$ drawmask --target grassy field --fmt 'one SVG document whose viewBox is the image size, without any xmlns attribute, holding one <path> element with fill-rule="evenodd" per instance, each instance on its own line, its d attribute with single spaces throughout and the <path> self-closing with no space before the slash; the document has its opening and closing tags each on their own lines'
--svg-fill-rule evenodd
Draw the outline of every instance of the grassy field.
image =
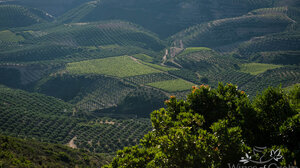
<svg viewBox="0 0 300 168">
<path fill-rule="evenodd" d="M 0 31 L 0 43 L 1 41 L 10 42 L 17 42 L 22 41 L 25 39 L 21 36 L 17 35 L 12 32 L 8 30 L 3 30 L 5 31 Z"/>
<path fill-rule="evenodd" d="M 136 61 L 128 56 L 118 56 L 120 57 L 115 57 L 100 59 L 91 60 L 72 63 L 67 64 L 67 71 L 71 73 L 72 74 L 100 74 L 119 77 L 124 77 L 140 75 L 147 74 L 156 73 L 160 72 L 160 71 L 142 64 L 137 61 Z"/>
<path fill-rule="evenodd" d="M 278 68 L 283 67 L 284 66 L 271 64 L 254 63 L 246 63 L 248 64 L 243 64 L 239 67 L 241 67 L 240 71 L 245 73 L 249 73 L 253 75 L 257 75 L 261 73 L 264 73 L 265 71 Z"/>
<path fill-rule="evenodd" d="M 179 54 L 181 55 L 185 55 L 196 52 L 203 51 L 209 51 L 212 49 L 205 47 L 190 47 L 185 49 L 184 50 L 184 51 Z"/>
<path fill-rule="evenodd" d="M 154 87 L 170 92 L 182 91 L 191 89 L 194 84 L 190 82 L 186 81 L 182 79 L 177 79 L 173 80 L 169 80 L 157 82 L 151 83 L 146 84 L 153 87 Z"/>
<path fill-rule="evenodd" d="M 163 71 L 170 71 L 179 70 L 177 68 L 173 68 L 164 66 L 162 66 L 155 64 L 147 63 L 143 62 L 143 64 L 147 65 L 156 69 Z"/>
<path fill-rule="evenodd" d="M 134 55 L 133 56 L 133 57 L 141 60 L 145 62 L 152 62 L 153 60 L 153 58 L 145 54 L 136 54 Z"/>
</svg>

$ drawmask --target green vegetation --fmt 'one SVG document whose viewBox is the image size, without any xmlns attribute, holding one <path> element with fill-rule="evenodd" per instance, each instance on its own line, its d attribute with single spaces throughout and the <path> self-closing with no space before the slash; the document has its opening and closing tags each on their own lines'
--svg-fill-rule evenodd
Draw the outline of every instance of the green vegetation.
<svg viewBox="0 0 300 168">
<path fill-rule="evenodd" d="M 173 80 L 177 79 L 175 77 L 170 75 L 166 73 L 153 73 L 151 74 L 141 75 L 129 77 L 123 78 L 130 82 L 140 85 L 144 85 L 148 83 L 152 83 L 157 82 L 168 80 Z"/>
<path fill-rule="evenodd" d="M 153 58 L 145 54 L 136 54 L 132 56 L 135 58 L 141 60 L 145 62 L 152 62 L 153 60 Z"/>
<path fill-rule="evenodd" d="M 14 34 L 14 33 L 8 30 L 3 30 L 5 31 L 0 31 L 0 36 L 1 42 L 16 42 L 23 41 L 24 39 L 22 36 Z"/>
<path fill-rule="evenodd" d="M 153 110 L 154 107 L 161 107 L 164 105 L 160 102 L 166 98 L 165 93 L 159 90 L 144 85 L 148 83 L 166 80 L 171 80 L 175 78 L 165 73 L 152 73 L 150 74 L 126 77 L 121 79 L 114 77 L 110 77 L 99 75 L 74 75 L 68 74 L 60 75 L 58 74 L 42 80 L 35 86 L 35 91 L 41 93 L 58 98 L 73 104 L 76 108 L 86 112 L 98 112 L 102 115 L 106 116 L 103 111 L 109 116 L 115 116 L 122 117 L 126 116 L 148 117 Z M 139 101 L 138 108 L 135 102 Z"/>
<path fill-rule="evenodd" d="M 65 139 L 68 133 L 74 126 L 76 122 L 76 116 L 81 114 L 75 112 L 71 104 L 66 103 L 60 100 L 35 93 L 29 93 L 24 91 L 11 89 L 0 85 L 0 115 L 1 113 L 0 132 L 3 134 L 11 135 L 20 137 L 24 138 L 28 137 L 38 139 L 42 141 L 61 143 L 63 144 L 68 142 L 68 139 Z"/>
<path fill-rule="evenodd" d="M 82 3 L 89 1 L 87 0 L 80 0 L 76 1 L 70 0 L 65 0 L 62 6 L 58 7 L 56 6 L 62 2 L 59 0 L 47 1 L 49 0 L 41 0 L 37 3 L 36 1 L 32 0 L 15 0 L 13 4 L 18 4 L 24 6 L 28 6 L 39 9 L 43 9 L 49 13 L 55 16 L 57 16 L 61 15 L 71 9 L 74 8 Z M 5 3 L 4 4 L 8 1 L 6 0 L 1 3 Z M 9 2 L 8 0 L 9 4 L 11 4 L 10 2 Z"/>
<path fill-rule="evenodd" d="M 251 77 L 243 76 L 248 78 L 243 79 L 246 81 L 241 85 L 240 84 L 241 89 L 244 89 L 248 94 L 253 96 L 257 94 L 257 92 L 261 92 L 263 90 L 268 86 L 273 86 L 273 87 L 277 86 L 281 84 L 283 88 L 294 84 L 299 83 L 300 76 L 300 69 L 296 67 L 285 67 L 283 68 L 278 68 L 271 70 L 267 71 L 264 73 L 257 76 Z"/>
<path fill-rule="evenodd" d="M 230 49 L 231 48 L 227 46 L 231 44 L 234 46 L 235 43 L 239 43 L 242 41 L 249 40 L 253 37 L 263 36 L 272 33 L 277 33 L 285 30 L 293 22 L 284 14 L 273 13 L 275 14 L 262 15 L 256 14 L 258 15 L 246 15 L 233 18 L 229 18 L 216 20 L 210 22 L 197 25 L 191 27 L 178 33 L 171 37 L 172 40 L 176 42 L 182 39 L 182 43 L 186 46 L 203 46 L 211 48 L 217 48 L 222 46 L 226 46 Z"/>
<path fill-rule="evenodd" d="M 149 118 L 150 113 L 157 108 L 162 107 L 164 106 L 163 101 L 168 97 L 166 93 L 160 90 L 154 88 L 141 86 L 142 87 L 137 87 L 134 91 L 130 92 L 125 98 L 117 107 L 113 108 L 112 107 L 114 113 L 117 114 L 125 116 L 133 115 L 136 117 L 144 117 Z"/>
<path fill-rule="evenodd" d="M 0 83 L 13 88 L 20 88 L 25 89 L 23 85 L 27 85 L 29 90 L 29 88 L 33 85 L 30 85 L 36 82 L 42 78 L 47 74 L 51 73 L 51 72 L 56 70 L 57 66 L 53 66 L 37 64 L 26 65 L 18 64 L 11 64 L 7 66 L 0 66 L 0 74 L 1 76 Z"/>
<path fill-rule="evenodd" d="M 93 111 L 106 108 L 109 108 L 121 103 L 124 99 L 130 92 L 134 91 L 135 87 L 131 85 L 121 81 L 119 79 L 107 77 L 99 76 L 79 76 L 69 75 L 59 75 L 51 77 L 43 81 L 39 82 L 38 86 L 37 86 L 35 91 L 64 100 L 76 105 L 80 109 L 86 111 Z"/>
<path fill-rule="evenodd" d="M 179 54 L 181 55 L 185 55 L 196 52 L 203 51 L 209 51 L 212 49 L 205 47 L 189 47 L 187 48 L 186 48 L 183 50 L 184 51 Z"/>
<path fill-rule="evenodd" d="M 257 75 L 265 72 L 265 71 L 278 68 L 282 67 L 284 66 L 271 64 L 254 63 L 253 63 L 248 63 L 246 64 L 242 64 L 240 67 L 241 72 L 253 74 L 251 75 Z"/>
<path fill-rule="evenodd" d="M 180 79 L 176 79 L 174 80 L 169 80 L 157 82 L 152 83 L 148 83 L 147 85 L 155 87 L 169 92 L 173 92 L 180 91 L 189 90 L 190 87 L 194 85 L 193 83 Z"/>
<path fill-rule="evenodd" d="M 241 3 L 230 0 L 222 1 L 208 1 L 204 0 L 194 1 L 184 1 L 184 2 L 168 0 L 160 1 L 145 1 L 133 0 L 132 3 L 128 3 L 121 0 L 112 1 L 103 3 L 99 1 L 88 2 L 64 14 L 60 19 L 63 23 L 76 22 L 91 22 L 114 19 L 121 20 L 126 20 L 140 25 L 158 34 L 162 37 L 167 37 L 193 25 L 203 23 L 222 18 L 234 17 L 246 14 L 253 9 L 271 7 L 272 3 L 268 0 L 255 1 L 249 0 L 245 0 Z M 150 8 L 152 10 L 140 10 Z M 179 10 L 181 14 L 178 14 Z M 163 10 L 168 9 L 170 10 Z"/>
<path fill-rule="evenodd" d="M 296 166 L 296 161 L 299 157 L 299 136 L 300 114 L 294 107 L 293 102 L 298 99 L 288 96 L 294 92 L 300 94 L 299 88 L 295 88 L 290 94 L 285 94 L 281 88 L 269 88 L 259 95 L 251 102 L 245 92 L 237 89 L 237 86 L 231 84 L 225 85 L 219 84 L 218 89 L 211 89 L 208 85 L 203 85 L 193 88 L 192 92 L 188 94 L 187 100 L 177 100 L 175 96 L 171 96 L 169 100 L 165 101 L 167 107 L 153 112 L 151 115 L 151 119 L 153 130 L 144 136 L 139 145 L 125 148 L 119 151 L 111 164 L 105 167 L 178 167 L 182 168 L 197 167 L 227 167 L 229 163 L 237 165 L 246 152 L 245 166 L 253 165 L 249 162 L 249 156 L 254 160 L 261 158 L 261 154 L 251 155 L 253 146 L 268 146 L 269 148 L 264 150 L 263 156 L 268 157 L 273 157 L 265 153 L 274 150 L 280 149 L 283 157 L 277 158 L 275 163 L 282 166 L 291 165 Z"/>
<path fill-rule="evenodd" d="M 121 56 L 119 57 L 114 57 L 102 59 L 84 61 L 80 62 L 70 63 L 68 64 L 66 69 L 69 73 L 74 74 L 100 74 L 119 77 L 125 77 L 139 75 L 154 73 L 160 72 L 158 70 L 154 69 L 142 64 L 128 56 Z"/>
<path fill-rule="evenodd" d="M 189 55 L 184 55 L 178 54 L 180 55 L 176 56 L 175 61 L 180 62 L 181 65 L 186 69 L 190 69 L 195 71 L 199 71 L 201 73 L 213 70 L 216 71 L 222 69 L 227 69 L 234 68 L 234 64 L 239 62 L 240 61 L 231 58 L 225 57 L 219 53 L 213 50 L 202 50 L 197 52 L 188 54 Z"/>
<path fill-rule="evenodd" d="M 151 126 L 148 119 L 122 120 L 123 119 L 118 120 L 105 117 L 101 117 L 101 113 L 90 113 L 81 111 L 72 105 L 52 97 L 50 97 L 35 93 L 30 93 L 20 90 L 12 89 L 2 86 L 0 88 L 0 130 L 1 134 L 13 136 L 21 138 L 26 138 L 35 139 L 39 141 L 70 145 L 72 138 L 76 148 L 81 148 L 93 152 L 104 153 L 113 152 L 129 145 L 129 146 L 136 145 L 138 141 L 145 133 L 149 131 Z M 127 115 L 127 119 L 130 115 L 130 114 Z M 103 112 L 102 115 L 107 114 Z"/>
<path fill-rule="evenodd" d="M 75 145 L 79 148 L 83 148 L 88 150 L 92 152 L 103 153 L 111 153 L 123 148 L 127 146 L 132 146 L 136 145 L 143 136 L 150 130 L 151 126 L 149 119 L 125 119 L 121 120 L 106 118 L 101 118 L 85 123 L 81 123 L 74 127 L 75 132 L 71 134 L 72 138 L 76 137 L 75 141 Z"/>
<path fill-rule="evenodd" d="M 98 47 L 92 46 L 74 47 L 74 46 L 51 44 L 46 44 L 48 45 L 42 44 L 44 45 L 37 45 L 24 47 L 20 48 L 18 45 L 15 49 L 7 49 L 3 48 L 3 52 L 0 52 L 0 62 L 6 63 L 9 62 L 13 62 L 29 64 L 35 63 L 36 64 L 47 64 L 51 63 L 59 64 L 64 63 L 75 62 L 92 59 L 97 59 L 123 55 L 131 55 L 142 52 L 147 53 L 154 56 L 156 52 L 143 49 L 138 47 L 132 46 L 102 46 Z M 4 44 L 4 47 L 14 47 L 9 45 Z"/>
<path fill-rule="evenodd" d="M 1 62 L 32 62 L 36 61 L 37 62 L 41 61 L 58 59 L 66 56 L 73 53 L 78 52 L 79 49 L 74 47 L 64 46 L 59 45 L 55 44 L 44 44 L 42 45 L 30 46 L 22 48 L 23 49 L 18 48 L 14 50 L 5 51 L 0 53 L 0 56 Z"/>
<path fill-rule="evenodd" d="M 14 106 L 13 108 L 20 109 L 18 110 L 27 109 L 21 113 L 37 113 L 48 115 L 52 115 L 71 116 L 73 111 L 71 105 L 60 100 L 56 99 L 52 97 L 48 97 L 37 93 L 29 93 L 21 90 L 17 90 L 6 87 L 2 85 L 0 85 L 0 91 L 1 97 L 0 95 L 1 107 L 1 113 L 5 113 L 3 112 L 7 110 L 13 110 L 9 107 Z M 18 111 L 13 112 L 18 114 Z"/>
<path fill-rule="evenodd" d="M 124 46 L 135 46 L 146 49 L 155 51 L 159 51 L 165 47 L 163 42 L 155 35 L 134 24 L 122 21 L 102 21 L 104 22 L 82 23 L 76 23 L 66 24 L 60 25 L 43 30 L 47 33 L 46 35 L 29 39 L 28 38 L 28 42 L 39 43 L 45 42 L 71 46 L 109 46 L 117 46 L 115 45 Z"/>
<path fill-rule="evenodd" d="M 291 93 L 289 95 L 290 101 L 291 99 L 291 104 L 295 105 L 294 106 L 298 111 L 299 113 L 300 111 L 300 91 L 299 93 L 300 88 L 300 84 L 299 83 L 292 86 L 290 86 L 284 89 L 286 93 L 287 92 Z"/>
<path fill-rule="evenodd" d="M 215 52 L 209 51 L 201 51 L 203 52 L 192 53 L 183 57 L 178 57 L 174 60 L 178 63 L 179 61 L 184 68 L 177 71 L 172 71 L 168 72 L 179 77 L 197 84 L 208 84 L 214 87 L 218 84 L 218 81 L 221 81 L 225 83 L 236 83 L 240 88 L 244 90 L 252 97 L 263 90 L 269 86 L 278 86 L 280 83 L 284 87 L 297 83 L 299 83 L 300 70 L 298 66 L 286 66 L 269 64 L 262 66 L 270 69 L 270 65 L 276 67 L 275 69 L 271 69 L 264 71 L 264 72 L 254 76 L 248 72 L 241 71 L 241 67 L 238 65 L 262 65 L 260 64 L 249 64 L 244 61 L 228 57 L 225 57 Z M 253 68 L 252 70 L 258 70 Z"/>
<path fill-rule="evenodd" d="M 256 57 L 257 53 L 264 52 L 272 52 L 278 54 L 285 52 L 298 51 L 300 32 L 298 31 L 292 31 L 290 32 L 284 32 L 262 36 L 261 38 L 257 38 L 249 40 L 239 44 L 235 49 L 235 57 L 240 58 L 244 58 L 244 59 Z M 297 64 L 298 62 L 291 63 L 292 59 L 291 59 L 289 64 Z M 259 56 L 258 58 L 255 59 L 259 59 Z M 283 65 L 285 61 L 284 60 Z"/>
<path fill-rule="evenodd" d="M 171 74 L 181 78 L 185 80 L 190 81 L 196 84 L 203 83 L 202 81 L 201 83 L 199 76 L 200 78 L 199 73 L 186 69 L 179 69 L 181 70 L 172 71 L 168 72 Z"/>
<path fill-rule="evenodd" d="M 147 65 L 153 68 L 163 71 L 172 71 L 177 70 L 179 69 L 165 66 L 158 65 L 156 64 L 154 64 L 143 62 L 143 64 Z"/>
<path fill-rule="evenodd" d="M 37 141 L 29 139 L 25 140 L 0 135 L 0 167 L 10 168 L 17 167 L 35 167 L 54 167 L 58 168 L 75 167 L 98 167 L 102 166 L 111 160 L 111 156 L 102 154 L 98 154 L 90 153 L 86 151 L 82 150 L 77 150 L 66 147 L 61 145 L 57 145 L 46 143 L 41 143 Z"/>
<path fill-rule="evenodd" d="M 1 19 L 0 25 L 0 29 L 7 28 L 11 28 L 27 26 L 32 25 L 37 23 L 41 23 L 50 21 L 54 18 L 49 17 L 46 13 L 40 10 L 36 9 L 30 9 L 22 6 L 12 5 L 0 5 L 0 21 Z"/>
<path fill-rule="evenodd" d="M 65 0 L 0 0 L 0 134 L 20 138 L 58 144 L 98 153 L 112 153 L 129 145 L 117 156 L 113 166 L 128 167 L 195 167 L 227 167 L 226 161 L 238 160 L 254 146 L 280 146 L 287 162 L 294 164 L 294 158 L 299 156 L 298 144 L 299 116 L 290 113 L 299 110 L 299 89 L 269 89 L 260 96 L 254 96 L 271 86 L 289 87 L 300 83 L 300 13 L 298 0 L 155 0 L 149 1 L 143 0 Z M 91 160 L 87 161 L 83 155 L 72 155 L 72 151 L 58 151 L 65 148 L 58 145 L 50 149 L 56 156 L 41 153 L 43 159 L 31 157 L 18 151 L 12 154 L 16 159 L 1 160 L 9 157 L 0 150 L 0 167 L 41 167 L 39 161 L 55 168 L 54 161 L 62 167 L 93 167 L 94 161 L 98 162 L 98 155 L 87 154 Z M 164 102 L 171 94 L 176 96 L 165 102 L 167 106 L 166 110 L 152 112 L 153 130 L 148 116 L 153 110 L 165 107 Z M 196 89 L 186 98 L 187 91 L 194 85 L 202 85 Z M 218 82 L 238 84 L 239 92 L 234 85 L 218 86 Z M 137 147 L 129 147 L 138 144 L 140 139 L 151 130 Z M 103 164 L 101 160 L 94 167 L 99 167 Z M 37 145 L 38 151 L 43 151 L 43 147 Z M 131 150 L 134 155 L 127 155 Z M 81 164 L 82 159 L 87 163 Z M 176 101 L 181 98 L 186 100 Z"/>
<path fill-rule="evenodd" d="M 254 54 L 252 54 L 250 58 L 252 62 L 253 61 L 263 63 L 287 65 L 299 65 L 300 63 L 300 56 L 299 58 L 300 52 L 298 51 L 268 51 L 266 52 L 261 52 Z"/>
<path fill-rule="evenodd" d="M 300 83 L 298 83 L 293 85 L 283 88 L 285 89 L 283 90 L 290 91 L 296 87 L 300 87 Z"/>
<path fill-rule="evenodd" d="M 0 68 L 0 74 L 1 78 L 0 79 L 0 83 L 5 85 L 8 86 L 16 88 L 20 86 L 21 82 L 20 76 L 21 76 L 19 71 L 14 69 L 2 68 Z"/>
</svg>

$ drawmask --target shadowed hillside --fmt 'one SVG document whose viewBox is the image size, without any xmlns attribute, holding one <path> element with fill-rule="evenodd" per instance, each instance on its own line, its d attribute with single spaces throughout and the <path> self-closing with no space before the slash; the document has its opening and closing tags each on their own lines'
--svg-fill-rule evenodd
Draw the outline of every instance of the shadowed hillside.
<svg viewBox="0 0 300 168">
<path fill-rule="evenodd" d="M 48 22 L 53 20 L 53 17 L 47 13 L 43 11 L 36 9 L 28 8 L 20 6 L 14 5 L 1 5 L 0 3 L 0 21 L 1 19 L 0 26 L 0 30 L 3 29 L 8 28 L 23 27 L 38 23 Z"/>
<path fill-rule="evenodd" d="M 134 0 L 125 1 L 117 0 L 106 0 L 102 1 L 93 1 L 85 4 L 79 7 L 75 10 L 73 10 L 61 17 L 64 22 L 73 22 L 71 21 L 80 22 L 93 21 L 117 19 L 124 20 L 139 24 L 152 31 L 164 37 L 175 33 L 183 29 L 196 24 L 218 19 L 243 15 L 254 9 L 265 7 L 270 7 L 272 4 L 271 0 L 251 1 L 247 0 L 239 1 L 228 0 L 224 1 L 206 1 L 202 0 L 198 1 L 194 0 L 187 1 L 171 0 L 152 0 L 148 1 Z"/>
<path fill-rule="evenodd" d="M 81 4 L 82 3 L 89 1 L 90 0 L 62 0 L 64 1 L 58 0 L 50 0 L 52 1 L 46 0 L 41 0 L 37 1 L 33 0 L 12 0 L 14 1 L 8 0 L 2 0 L 0 3 L 1 4 L 15 4 L 24 6 L 28 6 L 44 10 L 51 14 L 51 15 L 58 16 L 71 9 Z"/>
<path fill-rule="evenodd" d="M 61 145 L 57 145 L 46 143 L 42 143 L 28 139 L 29 140 L 24 140 L 1 135 L 0 136 L 0 167 L 12 168 L 15 167 L 55 167 L 59 168 L 74 167 L 98 167 L 108 163 L 111 160 L 109 155 L 97 154 L 90 153 L 86 151 L 82 150 L 77 150 L 66 147 Z"/>
</svg>

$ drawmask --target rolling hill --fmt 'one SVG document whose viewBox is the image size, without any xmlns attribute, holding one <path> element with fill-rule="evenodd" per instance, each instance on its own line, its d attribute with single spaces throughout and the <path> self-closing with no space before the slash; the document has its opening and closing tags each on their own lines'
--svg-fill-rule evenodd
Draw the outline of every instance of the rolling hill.
<svg viewBox="0 0 300 168">
<path fill-rule="evenodd" d="M 103 111 L 113 113 L 115 107 L 122 106 L 123 110 L 119 109 L 116 113 L 121 114 L 132 114 L 146 117 L 155 107 L 159 108 L 163 106 L 163 100 L 171 94 L 175 94 L 179 91 L 185 91 L 191 88 L 192 83 L 181 79 L 168 73 L 178 69 L 170 68 L 142 61 L 132 56 L 119 56 L 117 57 L 113 57 L 68 63 L 64 69 L 57 73 L 51 75 L 47 78 L 42 79 L 36 86 L 36 91 L 52 96 L 56 97 L 77 105 L 81 109 L 92 111 Z M 141 107 L 145 106 L 145 108 L 135 109 L 131 107 L 136 99 L 141 101 L 139 105 Z M 161 81 L 167 83 L 171 80 L 175 81 L 174 85 L 167 85 L 163 86 L 159 85 Z M 185 85 L 189 83 L 189 87 Z"/>
<path fill-rule="evenodd" d="M 215 20 L 207 23 L 194 26 L 187 29 L 171 37 L 171 41 L 176 44 L 178 41 L 182 40 L 183 45 L 188 47 L 199 46 L 214 48 L 222 47 L 248 40 L 252 38 L 269 34 L 281 32 L 285 30 L 289 26 L 295 22 L 287 16 L 283 14 L 254 14 L 250 13 L 246 15 L 234 18 L 228 18 L 219 20 Z"/>
<path fill-rule="evenodd" d="M 53 17 L 47 13 L 41 10 L 31 8 L 27 8 L 22 6 L 12 5 L 1 5 L 0 3 L 0 21 L 1 19 L 0 26 L 0 30 L 6 29 L 8 28 L 23 27 L 31 25 L 38 23 L 48 22 L 53 20 Z"/>
<path fill-rule="evenodd" d="M 233 83 L 237 84 L 240 88 L 246 91 L 251 97 L 255 96 L 256 92 L 261 91 L 269 86 L 275 86 L 281 84 L 285 87 L 296 83 L 299 79 L 299 66 L 295 65 L 298 62 L 295 62 L 286 65 L 279 64 L 279 65 L 270 64 L 268 61 L 267 64 L 253 63 L 243 59 L 237 59 L 233 57 L 225 56 L 211 49 L 205 48 L 201 48 L 186 48 L 179 54 L 174 57 L 174 61 L 181 65 L 185 70 L 170 71 L 170 73 L 195 83 L 201 83 L 208 84 L 214 87 L 221 81 L 225 83 Z"/>
<path fill-rule="evenodd" d="M 7 0 L 2 0 L 0 3 L 1 4 L 12 4 L 24 6 L 29 6 L 35 8 L 41 9 L 51 14 L 51 15 L 58 16 L 71 9 L 81 4 L 82 3 L 89 1 L 87 0 L 66 0 L 62 1 L 58 0 L 51 0 L 53 1 L 43 0 L 38 1 L 32 0 L 13 0 L 15 1 Z"/>
<path fill-rule="evenodd" d="M 7 46 L 9 44 L 3 43 L 3 50 L 0 49 L 0 62 L 5 63 L 34 63 L 47 62 L 55 60 L 58 62 L 70 62 L 87 59 L 114 56 L 118 56 L 126 54 L 136 54 L 143 53 L 158 58 L 158 54 L 165 46 L 165 42 L 161 40 L 154 34 L 138 26 L 131 23 L 119 21 L 106 21 L 108 22 L 86 23 L 76 23 L 54 26 L 50 26 L 50 28 L 41 30 L 32 30 L 30 27 L 22 31 L 16 30 L 19 35 L 10 33 L 15 40 L 11 47 Z M 8 31 L 2 33 L 8 42 Z"/>
<path fill-rule="evenodd" d="M 71 10 L 60 18 L 63 22 L 91 22 L 95 21 L 116 19 L 129 21 L 140 25 L 158 34 L 163 37 L 166 37 L 175 33 L 183 29 L 196 24 L 207 22 L 212 20 L 243 15 L 254 9 L 272 6 L 272 0 L 252 1 L 248 0 L 238 1 L 229 0 L 223 1 L 206 1 L 202 0 L 198 1 L 194 0 L 189 1 L 159 0 L 146 1 L 134 0 L 127 1 L 115 0 L 105 0 L 103 1 L 92 1 L 84 4 L 75 9 Z"/>
<path fill-rule="evenodd" d="M 123 46 L 137 46 L 143 48 L 155 50 L 161 50 L 164 46 L 161 40 L 160 40 L 153 34 L 142 28 L 131 23 L 120 21 L 106 21 L 108 22 L 92 23 L 76 23 L 66 24 L 59 26 L 55 27 L 45 31 L 45 35 L 40 37 L 34 38 L 28 41 L 28 43 L 42 43 L 46 41 L 49 42 L 62 45 L 75 46 L 102 46 L 115 44 Z"/>
<path fill-rule="evenodd" d="M 130 116 L 124 117 L 127 119 L 115 119 L 107 117 L 104 117 L 99 114 L 81 110 L 71 104 L 67 103 L 62 100 L 36 93 L 31 93 L 20 90 L 12 89 L 0 85 L 0 116 L 0 128 L 1 134 L 24 138 L 34 139 L 39 141 L 55 143 L 70 146 L 74 148 L 81 148 L 86 149 L 92 152 L 105 153 L 110 153 L 129 145 L 135 145 L 138 141 L 150 128 L 149 119 L 129 119 Z"/>
<path fill-rule="evenodd" d="M 51 164 L 55 161 L 64 168 L 77 166 L 89 167 L 102 165 L 106 157 L 95 153 L 113 153 L 127 146 L 134 146 L 151 128 L 149 116 L 152 111 L 165 107 L 164 101 L 170 96 L 186 100 L 186 95 L 194 85 L 210 85 L 212 89 L 217 87 L 219 82 L 237 84 L 239 88 L 251 98 L 269 86 L 278 86 L 287 87 L 300 83 L 300 4 L 298 0 L 131 0 L 124 1 L 120 0 L 39 0 L 1 0 L 0 5 L 0 141 L 7 139 L 18 146 L 23 151 L 22 142 L 26 149 L 43 148 L 37 151 L 42 157 L 31 158 L 25 154 L 18 155 L 18 150 L 8 150 L 22 164 L 38 165 L 43 158 L 51 158 L 44 163 Z M 15 164 L 10 160 L 2 160 L 0 150 L 0 167 Z M 25 139 L 32 139 L 37 142 L 29 142 L 5 136 L 10 136 Z M 41 144 L 38 142 L 55 143 L 59 145 Z M 74 151 L 62 145 L 80 149 Z M 69 165 L 59 158 L 68 159 Z"/>
<path fill-rule="evenodd" d="M 250 40 L 240 44 L 235 50 L 236 50 L 236 54 L 243 58 L 248 58 L 257 53 L 264 52 L 270 52 L 281 51 L 285 52 L 292 51 L 298 51 L 300 43 L 299 42 L 300 34 L 297 30 L 297 32 L 288 32 L 275 34 L 254 38 Z M 294 62 L 295 65 L 299 62 Z"/>
</svg>

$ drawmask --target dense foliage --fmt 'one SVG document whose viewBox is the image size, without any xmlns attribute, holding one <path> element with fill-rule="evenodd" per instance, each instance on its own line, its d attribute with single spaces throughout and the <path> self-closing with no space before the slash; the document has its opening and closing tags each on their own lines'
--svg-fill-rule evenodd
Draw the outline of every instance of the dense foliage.
<svg viewBox="0 0 300 168">
<path fill-rule="evenodd" d="M 164 102 L 168 107 L 152 112 L 151 118 L 153 130 L 145 135 L 138 146 L 128 147 L 118 152 L 112 163 L 105 167 L 178 167 L 182 168 L 187 167 L 227 167 L 228 163 L 237 163 L 245 153 L 250 154 L 253 146 L 265 146 L 271 149 L 276 149 L 280 148 L 283 158 L 279 164 L 286 165 L 288 164 L 293 165 L 300 161 L 299 145 L 300 129 L 300 111 L 296 109 L 299 98 L 300 88 L 296 87 L 287 94 L 280 88 L 274 88 L 270 87 L 252 101 L 250 101 L 247 95 L 244 91 L 238 90 L 237 86 L 230 84 L 224 85 L 220 83 L 217 89 L 212 89 L 206 85 L 202 85 L 199 87 L 194 87 L 191 93 L 187 97 L 187 101 L 179 100 L 174 96 Z"/>
</svg>

